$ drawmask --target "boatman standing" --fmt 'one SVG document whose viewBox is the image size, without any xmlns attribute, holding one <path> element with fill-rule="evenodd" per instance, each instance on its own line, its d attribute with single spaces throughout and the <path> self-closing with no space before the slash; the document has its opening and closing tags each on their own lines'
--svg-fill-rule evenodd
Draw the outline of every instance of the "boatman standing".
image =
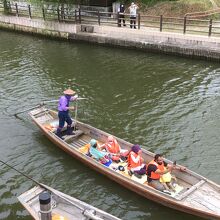
<svg viewBox="0 0 220 220">
<path fill-rule="evenodd" d="M 79 96 L 75 94 L 77 93 L 71 89 L 68 89 L 63 92 L 64 94 L 64 95 L 60 97 L 58 105 L 58 112 L 59 122 L 59 126 L 57 129 L 56 135 L 61 138 L 62 138 L 61 135 L 62 128 L 64 127 L 65 122 L 67 122 L 67 135 L 72 135 L 73 133 L 71 128 L 72 122 L 72 120 L 69 114 L 69 110 L 73 110 L 76 109 L 72 106 L 69 106 L 70 102 L 72 101 L 76 101 L 78 97 Z"/>
</svg>

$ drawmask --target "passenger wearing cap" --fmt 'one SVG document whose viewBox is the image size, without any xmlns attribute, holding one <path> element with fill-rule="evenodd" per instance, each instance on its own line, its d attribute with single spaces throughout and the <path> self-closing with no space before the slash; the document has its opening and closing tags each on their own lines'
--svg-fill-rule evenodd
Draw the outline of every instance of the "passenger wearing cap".
<svg viewBox="0 0 220 220">
<path fill-rule="evenodd" d="M 129 8 L 130 14 L 130 28 L 134 27 L 132 28 L 136 29 L 136 22 L 137 10 L 139 7 L 133 2 L 132 2 Z"/>
<path fill-rule="evenodd" d="M 143 163 L 144 161 L 141 155 L 142 153 L 141 147 L 137 144 L 133 146 L 132 147 L 128 157 L 128 169 L 130 174 L 134 173 L 135 174 L 138 176 L 139 175 L 144 175 L 146 172 L 146 164 Z"/>
<path fill-rule="evenodd" d="M 64 95 L 60 97 L 58 105 L 58 112 L 59 122 L 59 126 L 57 129 L 56 135 L 61 138 L 62 138 L 61 132 L 64 126 L 65 122 L 67 122 L 67 135 L 69 135 L 73 134 L 71 127 L 72 123 L 72 120 L 69 114 L 69 110 L 74 110 L 74 107 L 72 106 L 70 106 L 70 102 L 73 101 L 77 100 L 78 96 L 79 95 L 75 95 L 76 92 L 71 89 L 68 89 L 63 92 L 64 94 Z"/>
<path fill-rule="evenodd" d="M 91 139 L 90 144 L 89 152 L 92 157 L 106 166 L 109 166 L 111 163 L 112 162 L 108 157 L 106 153 L 99 150 L 99 147 L 97 141 L 95 139 Z"/>
</svg>

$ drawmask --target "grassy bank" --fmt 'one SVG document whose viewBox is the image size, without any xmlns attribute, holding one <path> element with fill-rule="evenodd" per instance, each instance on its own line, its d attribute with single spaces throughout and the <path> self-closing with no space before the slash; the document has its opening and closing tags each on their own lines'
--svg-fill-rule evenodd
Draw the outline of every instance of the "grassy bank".
<svg viewBox="0 0 220 220">
<path fill-rule="evenodd" d="M 216 3 L 219 8 L 220 6 L 220 0 L 215 0 L 215 4 Z"/>
<path fill-rule="evenodd" d="M 141 12 L 150 15 L 156 15 L 173 16 L 178 17 L 178 16 L 182 17 L 183 16 L 187 13 L 189 13 L 209 10 L 214 8 L 209 0 L 181 0 L 165 1 L 161 1 L 151 0 L 153 1 L 141 0 L 143 1 L 139 1 L 140 9 Z M 218 5 L 220 6 L 220 0 L 215 0 Z"/>
</svg>

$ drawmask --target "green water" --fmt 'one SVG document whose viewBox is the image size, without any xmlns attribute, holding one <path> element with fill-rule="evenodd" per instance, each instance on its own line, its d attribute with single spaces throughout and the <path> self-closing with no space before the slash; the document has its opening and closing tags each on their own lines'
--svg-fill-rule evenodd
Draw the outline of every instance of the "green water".
<svg viewBox="0 0 220 220">
<path fill-rule="evenodd" d="M 77 91 L 79 95 L 89 99 L 81 102 L 78 110 L 80 120 L 131 142 L 140 144 L 145 148 L 158 153 L 163 153 L 168 158 L 188 167 L 220 184 L 220 156 L 219 152 L 220 134 L 220 100 L 219 96 L 220 86 L 220 66 L 216 63 L 179 58 L 168 56 L 80 43 L 71 43 L 51 40 L 0 31 L 0 93 L 1 97 L 0 114 L 0 159 L 4 160 L 38 181 L 44 183 L 123 219 L 150 219 L 154 220 L 165 219 L 199 219 L 199 218 L 161 206 L 142 197 L 126 189 L 87 167 L 56 147 L 44 137 L 26 114 L 21 115 L 22 121 L 10 115 L 33 106 L 43 100 L 57 99 L 65 88 L 70 87 Z M 32 219 L 15 198 L 21 193 L 31 188 L 34 184 L 19 174 L 5 166 L 1 165 L 0 174 L 0 219 Z M 56 103 L 49 106 L 56 109 Z"/>
</svg>

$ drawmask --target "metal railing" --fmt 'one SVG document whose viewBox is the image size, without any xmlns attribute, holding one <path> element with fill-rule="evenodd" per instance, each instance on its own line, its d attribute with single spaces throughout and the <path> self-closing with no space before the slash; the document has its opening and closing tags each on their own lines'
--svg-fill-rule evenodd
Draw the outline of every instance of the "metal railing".
<svg viewBox="0 0 220 220">
<path fill-rule="evenodd" d="M 136 18 L 130 18 L 130 14 L 123 14 L 108 12 L 82 10 L 79 8 L 70 7 L 70 8 L 60 5 L 55 8 L 48 7 L 42 6 L 20 5 L 17 3 L 13 3 L 7 2 L 6 6 L 3 2 L 0 2 L 0 12 L 8 15 L 12 15 L 16 16 L 33 18 L 41 18 L 45 20 L 52 20 L 60 22 L 84 24 L 94 24 L 121 27 L 126 28 L 135 27 L 138 29 L 144 29 L 148 28 L 162 32 L 164 31 L 180 33 L 187 34 L 187 33 L 220 37 L 220 21 L 213 19 L 196 19 L 186 16 L 182 17 L 167 17 L 162 15 L 160 16 L 152 16 L 148 15 L 138 14 Z M 135 26 L 134 24 L 130 24 L 135 22 Z"/>
</svg>

